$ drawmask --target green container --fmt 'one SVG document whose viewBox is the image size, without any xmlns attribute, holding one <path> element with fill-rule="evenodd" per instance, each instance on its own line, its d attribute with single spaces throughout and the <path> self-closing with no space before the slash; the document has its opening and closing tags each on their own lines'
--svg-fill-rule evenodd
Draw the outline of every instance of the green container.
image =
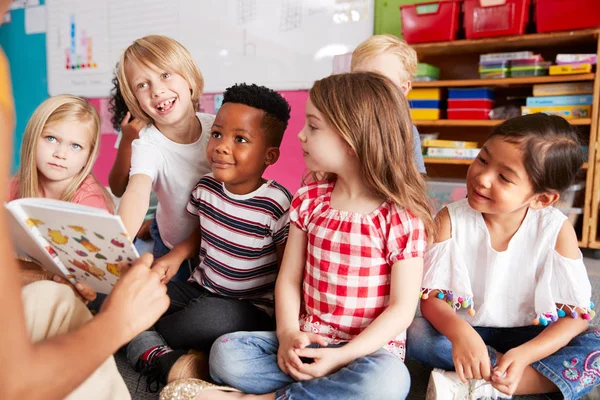
<svg viewBox="0 0 600 400">
<path fill-rule="evenodd" d="M 416 77 L 428 77 L 436 80 L 439 79 L 440 75 L 440 69 L 436 67 L 426 63 L 418 63 Z"/>
</svg>

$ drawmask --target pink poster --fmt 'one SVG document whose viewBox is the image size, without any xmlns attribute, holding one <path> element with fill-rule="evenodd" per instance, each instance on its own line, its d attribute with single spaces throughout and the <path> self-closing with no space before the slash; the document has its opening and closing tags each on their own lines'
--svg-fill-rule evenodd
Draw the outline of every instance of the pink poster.
<svg viewBox="0 0 600 400">
<path fill-rule="evenodd" d="M 280 92 L 291 106 L 291 117 L 280 148 L 280 157 L 277 163 L 267 169 L 265 178 L 275 180 L 287 188 L 292 194 L 296 192 L 300 186 L 305 169 L 305 165 L 299 141 L 297 135 L 304 126 L 305 116 L 305 104 L 308 97 L 308 91 L 286 91 Z M 102 184 L 108 186 L 108 177 L 116 156 L 117 149 L 114 147 L 117 137 L 111 124 L 108 108 L 108 98 L 88 99 L 88 101 L 98 109 L 102 121 L 100 152 L 93 169 L 94 174 Z M 215 109 L 215 94 L 205 94 L 201 97 L 200 108 L 201 112 L 214 113 Z"/>
<path fill-rule="evenodd" d="M 284 91 L 280 92 L 291 106 L 291 117 L 280 148 L 280 157 L 277 163 L 268 168 L 265 174 L 265 178 L 269 179 L 273 179 L 285 187 L 293 194 L 300 188 L 303 174 L 306 172 L 305 164 L 299 140 L 297 136 L 304 126 L 305 120 L 305 107 L 308 96 L 308 91 L 304 90 L 300 91 Z"/>
</svg>

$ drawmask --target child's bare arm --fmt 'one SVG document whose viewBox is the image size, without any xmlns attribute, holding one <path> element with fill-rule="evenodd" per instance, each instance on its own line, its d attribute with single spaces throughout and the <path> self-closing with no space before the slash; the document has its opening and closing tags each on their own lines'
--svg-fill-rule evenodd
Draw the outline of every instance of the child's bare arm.
<svg viewBox="0 0 600 400">
<path fill-rule="evenodd" d="M 127 189 L 121 200 L 118 213 L 121 218 L 130 237 L 134 238 L 144 220 L 149 204 L 152 185 L 152 177 L 142 174 L 136 174 L 131 177 L 128 184 Z"/>
<path fill-rule="evenodd" d="M 143 124 L 140 120 L 132 119 L 131 114 L 128 112 L 121 123 L 121 140 L 119 144 L 115 161 L 109 175 L 109 185 L 113 194 L 118 197 L 122 196 L 126 190 L 129 179 L 129 174 L 131 166 L 132 146 L 132 142 L 139 137 L 139 131 L 143 128 Z"/>
<path fill-rule="evenodd" d="M 198 254 L 201 240 L 201 230 L 199 226 L 191 235 L 178 245 L 173 248 L 169 253 L 155 261 L 152 268 L 155 271 L 162 277 L 162 282 L 165 283 L 169 282 L 177 272 L 184 260 L 194 257 Z"/>
</svg>

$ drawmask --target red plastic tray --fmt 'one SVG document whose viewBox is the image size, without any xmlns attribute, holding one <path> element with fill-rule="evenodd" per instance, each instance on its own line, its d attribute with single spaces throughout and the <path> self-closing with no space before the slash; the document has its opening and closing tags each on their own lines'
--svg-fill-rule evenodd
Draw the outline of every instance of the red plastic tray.
<svg viewBox="0 0 600 400">
<path fill-rule="evenodd" d="M 400 6 L 402 25 L 402 32 L 404 40 L 408 43 L 419 43 L 456 40 L 457 32 L 460 26 L 459 18 L 463 0 L 446 0 L 444 1 L 415 4 Z"/>
<path fill-rule="evenodd" d="M 447 119 L 452 120 L 488 120 L 490 119 L 489 115 L 490 109 L 450 109 L 450 107 L 447 111 Z"/>
<path fill-rule="evenodd" d="M 489 110 L 493 108 L 494 102 L 493 100 L 485 99 L 448 99 L 448 109 L 485 109 Z"/>
<path fill-rule="evenodd" d="M 464 21 L 466 39 L 523 34 L 529 19 L 529 10 L 530 0 L 465 0 L 464 5 Z"/>
<path fill-rule="evenodd" d="M 536 6 L 535 17 L 538 32 L 548 32 L 577 29 L 593 28 L 600 26 L 600 5 L 598 0 L 536 0 Z"/>
</svg>

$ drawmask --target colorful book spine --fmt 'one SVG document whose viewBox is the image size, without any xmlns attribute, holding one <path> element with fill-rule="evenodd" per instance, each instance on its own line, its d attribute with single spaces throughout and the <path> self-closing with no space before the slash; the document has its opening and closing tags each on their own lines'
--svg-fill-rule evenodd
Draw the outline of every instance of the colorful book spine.
<svg viewBox="0 0 600 400">
<path fill-rule="evenodd" d="M 460 141 L 444 140 L 433 140 L 429 139 L 423 141 L 422 146 L 425 147 L 449 148 L 466 149 L 473 149 L 477 148 L 478 144 L 477 142 Z"/>
<path fill-rule="evenodd" d="M 590 73 L 592 70 L 592 64 L 586 63 L 580 64 L 556 65 L 550 66 L 549 73 L 551 75 L 562 75 L 573 74 Z"/>
<path fill-rule="evenodd" d="M 593 95 L 572 95 L 568 96 L 557 96 L 535 97 L 528 97 L 526 102 L 526 106 L 530 107 L 553 106 L 578 105 L 591 105 L 593 102 Z"/>
<path fill-rule="evenodd" d="M 557 54 L 556 59 L 556 63 L 560 65 L 563 64 L 568 64 L 585 63 L 596 64 L 597 56 L 596 54 Z"/>
<path fill-rule="evenodd" d="M 593 93 L 593 82 L 577 82 L 573 83 L 544 84 L 537 84 L 533 86 L 533 94 L 535 97 L 544 96 L 574 95 L 581 94 L 589 94 Z"/>
<path fill-rule="evenodd" d="M 550 115 L 557 115 L 562 117 L 566 119 L 577 118 L 589 118 L 591 114 L 591 106 L 558 106 L 536 107 L 521 107 L 522 115 L 525 115 L 537 113 L 544 113 Z"/>
<path fill-rule="evenodd" d="M 424 157 L 437 158 L 462 159 L 475 159 L 480 150 L 479 148 L 472 149 L 446 148 L 429 147 L 425 149 Z"/>
<path fill-rule="evenodd" d="M 533 52 L 529 51 L 522 51 L 518 52 L 496 53 L 492 53 L 480 55 L 480 62 L 500 61 L 504 60 L 525 59 L 531 58 L 535 56 Z"/>
</svg>

